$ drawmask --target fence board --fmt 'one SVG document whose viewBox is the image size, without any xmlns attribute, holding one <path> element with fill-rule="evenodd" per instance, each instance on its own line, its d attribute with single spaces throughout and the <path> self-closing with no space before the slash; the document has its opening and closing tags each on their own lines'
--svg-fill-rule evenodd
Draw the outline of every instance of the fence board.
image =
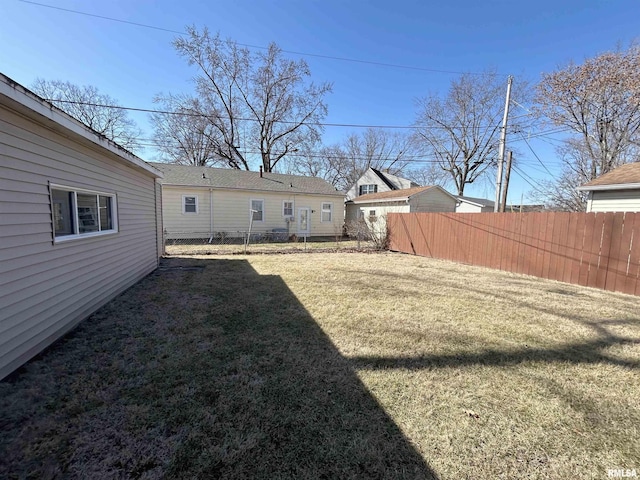
<svg viewBox="0 0 640 480">
<path fill-rule="evenodd" d="M 613 219 L 611 230 L 611 237 L 608 255 L 609 258 L 607 272 L 606 270 L 604 289 L 611 291 L 615 291 L 615 286 L 618 281 L 618 275 L 626 261 L 621 258 L 626 255 L 622 252 L 621 245 L 624 233 L 624 215 L 615 215 Z"/>
<path fill-rule="evenodd" d="M 640 213 L 545 213 L 471 214 L 439 213 L 389 214 L 388 223 L 392 250 L 455 261 L 605 289 L 640 295 Z"/>
<path fill-rule="evenodd" d="M 579 214 L 572 215 L 572 218 L 576 218 L 576 224 L 573 239 L 572 262 L 571 275 L 569 281 L 569 283 L 577 284 L 579 281 L 581 265 L 583 241 L 584 237 L 585 219 L 586 215 L 581 213 Z"/>
</svg>

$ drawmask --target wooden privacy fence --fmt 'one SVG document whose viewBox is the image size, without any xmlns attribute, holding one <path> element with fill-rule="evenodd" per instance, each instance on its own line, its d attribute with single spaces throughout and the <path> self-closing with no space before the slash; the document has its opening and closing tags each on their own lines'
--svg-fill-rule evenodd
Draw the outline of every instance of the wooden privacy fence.
<svg viewBox="0 0 640 480">
<path fill-rule="evenodd" d="M 640 295 L 640 213 L 586 213 L 542 212 L 538 213 L 389 213 L 387 220 L 390 237 L 390 250 L 481 266 L 630 294 Z"/>
</svg>

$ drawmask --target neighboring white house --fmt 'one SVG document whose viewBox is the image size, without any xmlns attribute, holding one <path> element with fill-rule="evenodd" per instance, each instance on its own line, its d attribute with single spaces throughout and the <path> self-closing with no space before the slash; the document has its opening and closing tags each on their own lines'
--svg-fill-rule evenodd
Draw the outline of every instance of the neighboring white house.
<svg viewBox="0 0 640 480">
<path fill-rule="evenodd" d="M 438 186 L 427 186 L 362 195 L 346 202 L 346 220 L 348 227 L 353 221 L 363 220 L 375 231 L 383 231 L 386 226 L 386 217 L 388 213 L 437 212 L 455 212 L 457 198 Z"/>
<path fill-rule="evenodd" d="M 480 198 L 469 197 L 463 196 L 456 196 L 457 201 L 456 210 L 455 208 L 456 213 L 480 213 L 493 212 L 495 203 L 494 201 Z"/>
<path fill-rule="evenodd" d="M 370 167 L 365 172 L 351 188 L 347 192 L 346 196 L 347 200 L 351 200 L 361 195 L 386 192 L 396 190 L 406 189 L 419 186 L 418 184 L 410 180 L 390 174 L 386 171 L 381 171 Z"/>
<path fill-rule="evenodd" d="M 157 268 L 162 246 L 160 187 L 156 180 L 161 173 L 137 157 L 106 139 L 7 77 L 0 75 L 0 378 L 4 377 L 44 349 L 108 301 Z"/>
<path fill-rule="evenodd" d="M 588 192 L 587 212 L 636 212 L 640 211 L 640 161 L 623 165 L 581 186 L 576 190 Z"/>
<path fill-rule="evenodd" d="M 256 234 L 275 232 L 284 237 L 294 234 L 300 237 L 341 235 L 344 219 L 344 193 L 335 189 L 331 184 L 320 178 L 272 173 L 253 172 L 231 169 L 189 166 L 158 163 L 152 163 L 165 174 L 162 181 L 163 195 L 163 221 L 166 238 L 199 238 L 242 237 L 249 229 Z"/>
</svg>

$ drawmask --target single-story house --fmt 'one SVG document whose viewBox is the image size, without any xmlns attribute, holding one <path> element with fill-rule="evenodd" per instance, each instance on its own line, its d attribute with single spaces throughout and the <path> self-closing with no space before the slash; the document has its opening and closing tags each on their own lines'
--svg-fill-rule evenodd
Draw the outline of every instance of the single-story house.
<svg viewBox="0 0 640 480">
<path fill-rule="evenodd" d="M 254 234 L 275 233 L 283 239 L 294 234 L 299 237 L 333 236 L 342 232 L 344 217 L 344 194 L 326 181 L 320 178 L 273 173 L 246 171 L 232 169 L 190 166 L 161 163 L 151 163 L 165 174 L 162 180 L 163 223 L 167 239 L 194 238 L 241 238 L 250 230 Z"/>
<path fill-rule="evenodd" d="M 623 165 L 577 188 L 580 191 L 588 192 L 587 208 L 586 212 L 636 212 L 640 211 L 640 161 Z"/>
<path fill-rule="evenodd" d="M 354 222 L 364 220 L 374 231 L 383 231 L 386 226 L 386 214 L 391 213 L 436 212 L 455 212 L 457 198 L 438 186 L 426 186 L 362 195 L 346 202 L 346 218 L 347 228 Z"/>
<path fill-rule="evenodd" d="M 494 212 L 495 201 L 485 199 L 463 196 L 456 196 L 457 202 L 456 209 L 456 213 L 479 213 Z"/>
<path fill-rule="evenodd" d="M 408 179 L 391 174 L 386 170 L 378 170 L 370 167 L 364 173 L 347 192 L 346 196 L 347 200 L 351 200 L 361 195 L 386 192 L 396 190 L 406 189 L 419 186 L 418 184 Z"/>
<path fill-rule="evenodd" d="M 55 341 L 104 304 L 157 268 L 162 249 L 162 237 L 159 171 L 71 117 L 6 76 L 0 76 L 0 380 Z"/>
</svg>

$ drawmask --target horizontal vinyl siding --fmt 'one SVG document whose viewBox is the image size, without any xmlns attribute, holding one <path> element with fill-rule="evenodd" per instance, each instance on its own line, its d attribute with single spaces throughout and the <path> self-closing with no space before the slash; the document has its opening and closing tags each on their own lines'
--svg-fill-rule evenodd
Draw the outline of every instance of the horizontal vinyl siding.
<svg viewBox="0 0 640 480">
<path fill-rule="evenodd" d="M 264 221 L 255 221 L 252 225 L 252 231 L 258 233 L 271 231 L 275 228 L 288 228 L 289 233 L 297 233 L 297 225 L 295 221 L 289 225 L 283 215 L 283 201 L 293 201 L 295 216 L 299 208 L 306 207 L 314 211 L 311 215 L 311 236 L 331 236 L 341 231 L 344 218 L 344 204 L 342 196 L 322 196 L 260 192 L 249 192 L 234 190 L 213 189 L 213 224 L 211 229 L 210 202 L 210 192 L 208 188 L 196 188 L 164 186 L 162 193 L 163 225 L 169 239 L 172 235 L 186 237 L 198 233 L 207 235 L 223 232 L 228 236 L 238 236 L 249 229 L 251 200 L 264 200 Z M 198 196 L 198 214 L 182 214 L 182 196 Z M 321 211 L 322 203 L 333 203 L 332 222 L 321 222 Z"/>
<path fill-rule="evenodd" d="M 410 199 L 411 212 L 454 212 L 456 207 L 456 199 L 436 188 L 432 188 L 421 194 L 416 195 Z"/>
<path fill-rule="evenodd" d="M 21 116 L 0 108 L 0 379 L 39 352 L 109 300 L 155 269 L 157 265 L 157 237 L 155 181 L 149 174 L 136 169 L 98 147 L 94 149 L 36 124 Z M 117 202 L 118 233 L 101 236 L 82 238 L 54 244 L 49 195 L 49 183 L 114 194 Z"/>
<path fill-rule="evenodd" d="M 377 193 L 386 192 L 391 190 L 389 187 L 379 176 L 369 169 L 367 169 L 360 179 L 347 191 L 346 196 L 346 200 L 352 200 L 359 196 L 359 190 L 361 185 L 370 185 L 374 184 L 377 185 Z"/>
<path fill-rule="evenodd" d="M 621 190 L 617 191 L 593 191 L 590 206 L 592 212 L 640 212 L 640 190 Z"/>
</svg>

